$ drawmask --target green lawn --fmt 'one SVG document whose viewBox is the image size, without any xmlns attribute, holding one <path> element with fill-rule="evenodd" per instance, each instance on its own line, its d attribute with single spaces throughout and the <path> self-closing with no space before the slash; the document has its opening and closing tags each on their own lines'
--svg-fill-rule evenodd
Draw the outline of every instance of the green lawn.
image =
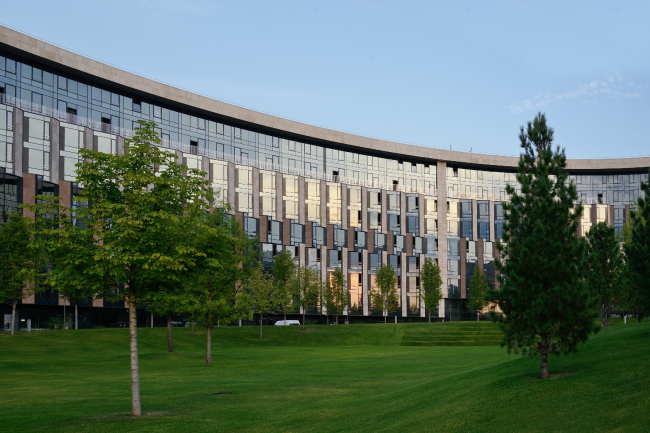
<svg viewBox="0 0 650 433">
<path fill-rule="evenodd" d="M 539 381 L 539 364 L 533 359 L 510 355 L 498 346 L 411 346 L 409 342 L 433 341 L 431 327 L 451 335 L 449 324 L 392 324 L 313 326 L 304 334 L 296 327 L 265 327 L 265 342 L 258 341 L 259 327 L 218 328 L 214 331 L 213 366 L 204 365 L 205 331 L 190 334 L 187 328 L 174 328 L 175 353 L 166 353 L 165 329 L 139 329 L 143 418 L 130 418 L 130 390 L 127 329 L 111 329 L 20 333 L 14 337 L 0 332 L 0 431 L 86 432 L 101 431 L 183 432 L 244 431 L 462 431 L 650 431 L 650 324 L 614 324 L 581 346 L 579 354 L 550 358 L 551 380 Z M 480 337 L 488 334 L 467 324 L 467 331 Z"/>
</svg>

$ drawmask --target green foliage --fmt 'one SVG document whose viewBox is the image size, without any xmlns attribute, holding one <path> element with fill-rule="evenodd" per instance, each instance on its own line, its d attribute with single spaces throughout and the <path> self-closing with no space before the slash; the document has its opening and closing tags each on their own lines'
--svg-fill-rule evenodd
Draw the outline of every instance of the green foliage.
<svg viewBox="0 0 650 433">
<path fill-rule="evenodd" d="M 254 268 L 251 274 L 244 283 L 244 288 L 250 297 L 250 304 L 254 312 L 260 315 L 260 340 L 262 340 L 262 332 L 263 316 L 273 312 L 278 308 L 279 302 L 273 278 L 270 274 L 265 271 L 261 265 Z"/>
<path fill-rule="evenodd" d="M 296 304 L 303 312 L 303 331 L 306 323 L 306 311 L 311 308 L 317 308 L 322 293 L 323 285 L 319 271 L 305 266 L 300 266 L 297 270 L 290 284 L 293 299 L 295 300 Z"/>
<path fill-rule="evenodd" d="M 240 319 L 249 319 L 253 316 L 250 309 L 248 292 L 244 291 L 241 283 L 258 263 L 254 240 L 249 239 L 241 226 L 229 213 L 230 207 L 226 204 L 222 204 L 205 215 L 201 229 L 196 235 L 195 247 L 201 256 L 197 258 L 196 265 L 188 276 L 185 283 L 192 296 L 189 311 L 199 324 L 208 327 L 228 324 Z"/>
<path fill-rule="evenodd" d="M 372 311 L 381 312 L 385 317 L 387 312 L 396 309 L 399 304 L 399 299 L 396 288 L 397 284 L 397 276 L 393 267 L 389 264 L 385 265 L 383 264 L 377 268 L 375 276 L 375 282 L 376 288 L 372 289 L 370 293 L 371 305 Z"/>
<path fill-rule="evenodd" d="M 78 199 L 80 206 L 72 209 L 52 201 L 42 201 L 28 207 L 39 215 L 45 215 L 42 226 L 46 226 L 48 215 L 53 215 L 51 231 L 41 230 L 51 256 L 59 251 L 63 253 L 52 261 L 57 267 L 52 274 L 59 287 L 70 281 L 84 294 L 100 289 L 104 291 L 102 297 L 125 300 L 129 310 L 131 359 L 132 415 L 141 415 L 137 350 L 137 306 L 143 302 L 150 301 L 180 282 L 183 277 L 201 255 L 192 244 L 193 235 L 199 230 L 202 216 L 206 213 L 213 195 L 203 172 L 175 163 L 176 155 L 156 146 L 160 141 L 154 122 L 140 121 L 133 138 L 125 141 L 124 151 L 114 155 L 85 149 L 79 151 L 81 162 L 77 164 L 77 182 L 84 187 Z M 65 220 L 73 217 L 84 223 L 78 226 Z"/>
<path fill-rule="evenodd" d="M 291 282 L 296 273 L 296 262 L 289 251 L 285 250 L 278 254 L 273 259 L 273 265 L 272 270 L 275 281 L 278 300 L 286 321 L 286 314 L 294 310 L 295 306 L 293 304 L 293 292 L 291 286 Z"/>
<path fill-rule="evenodd" d="M 489 289 L 486 277 L 479 265 L 475 265 L 474 272 L 469 287 L 470 297 L 467 303 L 468 308 L 472 310 L 477 309 L 477 320 L 480 312 L 486 307 L 487 303 L 485 296 Z"/>
<path fill-rule="evenodd" d="M 641 188 L 645 193 L 645 197 L 639 197 L 638 202 L 638 209 L 630 211 L 630 218 L 631 222 L 630 226 L 629 241 L 625 243 L 624 248 L 627 258 L 627 263 L 629 272 L 631 291 L 629 299 L 640 320 L 650 312 L 650 224 L 647 222 L 650 221 L 650 178 L 649 181 L 642 183 Z"/>
<path fill-rule="evenodd" d="M 567 180 L 565 151 L 552 148 L 553 130 L 547 127 L 545 115 L 539 113 L 533 122 L 528 122 L 526 133 L 521 126 L 520 139 L 523 151 L 519 161 L 517 179 L 521 186 L 521 192 L 517 192 L 510 184 L 505 190 L 511 197 L 511 202 L 503 204 L 506 220 L 504 226 L 504 243 L 498 242 L 497 247 L 501 253 L 501 259 L 495 262 L 501 289 L 489 291 L 489 300 L 497 303 L 503 314 L 492 314 L 491 318 L 500 324 L 505 334 L 505 342 L 510 348 L 516 339 L 524 354 L 540 355 L 541 360 L 542 378 L 548 378 L 548 354 L 575 352 L 579 343 L 587 340 L 589 334 L 598 330 L 594 323 L 596 315 L 595 300 L 585 283 L 587 268 L 585 240 L 577 236 L 578 221 L 583 211 L 582 205 L 573 206 L 578 199 L 575 185 Z"/>
<path fill-rule="evenodd" d="M 440 269 L 436 263 L 430 258 L 426 258 L 424 263 L 420 271 L 420 278 L 421 286 L 420 296 L 425 306 L 429 313 L 429 322 L 432 311 L 436 311 L 443 296 L 441 289 L 442 285 L 442 280 L 440 274 Z"/>
<path fill-rule="evenodd" d="M 33 223 L 27 218 L 22 216 L 21 212 L 13 212 L 9 216 L 7 221 L 0 225 L 0 301 L 7 301 L 14 302 L 42 290 L 42 276 L 41 272 L 45 265 L 44 257 L 38 247 L 32 240 L 35 233 Z"/>
<path fill-rule="evenodd" d="M 341 269 L 337 266 L 329 275 L 326 288 L 325 299 L 325 304 L 327 309 L 327 313 L 335 316 L 337 325 L 338 323 L 338 317 L 344 313 L 346 308 L 349 304 L 349 295 L 347 289 L 347 283 L 344 275 Z"/>
<path fill-rule="evenodd" d="M 586 236 L 588 243 L 588 253 L 589 271 L 587 275 L 587 281 L 589 286 L 593 293 L 597 297 L 601 310 L 601 316 L 600 318 L 601 326 L 607 326 L 607 321 L 608 311 L 612 304 L 614 295 L 617 290 L 622 284 L 622 273 L 624 266 L 623 255 L 614 228 L 609 226 L 606 222 L 601 222 L 590 229 Z"/>
</svg>

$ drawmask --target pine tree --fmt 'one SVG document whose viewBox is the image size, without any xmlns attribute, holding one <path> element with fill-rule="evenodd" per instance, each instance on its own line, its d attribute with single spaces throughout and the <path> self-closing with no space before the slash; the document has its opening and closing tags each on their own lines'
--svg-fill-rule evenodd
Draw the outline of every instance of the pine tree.
<svg viewBox="0 0 650 433">
<path fill-rule="evenodd" d="M 468 301 L 468 309 L 477 309 L 477 321 L 479 321 L 480 313 L 485 307 L 487 304 L 485 297 L 489 289 L 485 274 L 482 272 L 481 267 L 477 265 L 475 268 L 469 287 L 470 295 L 471 296 Z"/>
<path fill-rule="evenodd" d="M 645 193 L 645 197 L 638 197 L 638 210 L 632 210 L 630 214 L 630 219 L 632 220 L 630 242 L 625 244 L 624 248 L 629 266 L 631 284 L 633 285 L 634 289 L 631 301 L 637 309 L 639 323 L 650 310 L 650 169 L 648 182 L 643 182 L 641 188 Z"/>
<path fill-rule="evenodd" d="M 600 222 L 595 226 L 591 228 L 587 235 L 589 257 L 588 255 L 589 269 L 587 281 L 589 286 L 593 293 L 598 299 L 600 307 L 600 323 L 602 327 L 606 327 L 610 308 L 612 304 L 615 291 L 621 284 L 622 271 L 624 264 L 620 244 L 617 239 L 614 228 L 604 222 Z"/>
<path fill-rule="evenodd" d="M 600 329 L 593 323 L 597 315 L 595 300 L 585 283 L 587 267 L 586 256 L 586 241 L 577 235 L 579 219 L 583 211 L 582 205 L 574 205 L 578 198 L 575 185 L 568 181 L 565 152 L 559 148 L 552 149 L 553 129 L 547 127 L 545 115 L 539 113 L 532 122 L 528 122 L 526 130 L 521 126 L 519 137 L 523 151 L 519 160 L 517 180 L 521 186 L 520 194 L 509 184 L 506 188 L 507 194 L 511 195 L 511 202 L 503 205 L 506 216 L 503 239 L 504 243 L 498 242 L 497 247 L 501 253 L 501 259 L 496 261 L 500 290 L 490 290 L 488 300 L 498 304 L 503 314 L 491 314 L 492 319 L 500 324 L 505 336 L 504 343 L 510 348 L 516 339 L 522 353 L 540 357 L 542 379 L 549 378 L 548 354 L 576 352 L 578 343 L 586 341 L 590 333 Z"/>
</svg>

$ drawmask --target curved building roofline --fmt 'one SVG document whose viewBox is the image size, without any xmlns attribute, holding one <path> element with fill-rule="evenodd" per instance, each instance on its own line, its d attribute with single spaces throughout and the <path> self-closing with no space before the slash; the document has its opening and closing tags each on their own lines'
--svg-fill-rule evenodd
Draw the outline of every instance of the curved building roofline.
<svg viewBox="0 0 650 433">
<path fill-rule="evenodd" d="M 194 93 L 135 74 L 81 55 L 40 40 L 4 26 L 0 26 L 0 43 L 18 54 L 47 62 L 61 69 L 83 74 L 115 86 L 128 89 L 132 92 L 188 107 L 188 109 L 202 111 L 246 125 L 250 125 L 257 128 L 302 137 L 306 140 L 344 147 L 351 146 L 363 152 L 392 155 L 397 158 L 442 161 L 446 161 L 451 165 L 457 165 L 510 170 L 516 169 L 520 157 L 471 153 L 420 146 L 367 137 L 311 125 L 256 111 Z M 630 158 L 595 159 L 568 159 L 567 168 L 572 171 L 596 172 L 611 171 L 640 171 L 650 167 L 650 157 L 634 157 Z"/>
</svg>

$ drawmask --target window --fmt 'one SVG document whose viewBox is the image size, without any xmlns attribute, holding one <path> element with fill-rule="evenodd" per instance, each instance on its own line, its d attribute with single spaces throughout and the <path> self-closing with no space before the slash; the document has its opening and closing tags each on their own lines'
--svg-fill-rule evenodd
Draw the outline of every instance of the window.
<svg viewBox="0 0 650 433">
<path fill-rule="evenodd" d="M 419 269 L 419 258 L 417 257 L 408 257 L 407 260 L 407 272 L 412 273 L 417 273 Z"/>
<path fill-rule="evenodd" d="M 387 245 L 386 244 L 387 240 L 386 237 L 387 235 L 383 233 L 379 233 L 375 232 L 375 249 L 378 250 L 385 250 Z"/>
<path fill-rule="evenodd" d="M 424 239 L 421 237 L 414 237 L 413 254 L 421 254 L 423 253 L 423 249 Z"/>
<path fill-rule="evenodd" d="M 417 216 L 407 216 L 407 232 L 415 234 L 416 236 L 419 235 L 419 217 Z"/>
<path fill-rule="evenodd" d="M 459 273 L 459 260 L 455 259 L 448 259 L 448 267 L 447 269 L 448 275 L 458 275 Z"/>
<path fill-rule="evenodd" d="M 400 216 L 396 214 L 390 214 L 386 217 L 388 217 L 388 230 L 398 232 L 400 231 Z"/>
<path fill-rule="evenodd" d="M 479 230 L 478 236 L 479 238 L 489 240 L 489 223 L 485 222 L 478 222 L 478 232 Z"/>
<path fill-rule="evenodd" d="M 336 229 L 335 227 L 333 235 L 333 242 L 335 247 L 347 247 L 346 230 L 342 229 Z"/>
<path fill-rule="evenodd" d="M 326 235 L 326 228 L 324 227 L 318 226 L 314 226 L 313 229 L 313 244 L 318 245 L 325 245 Z"/>
<path fill-rule="evenodd" d="M 368 254 L 369 266 L 371 270 L 378 268 L 381 262 L 381 254 Z"/>
<path fill-rule="evenodd" d="M 472 234 L 473 236 L 472 229 L 472 222 L 470 221 L 462 221 L 461 224 L 461 232 L 460 236 L 465 238 L 472 239 Z"/>
<path fill-rule="evenodd" d="M 359 231 L 355 231 L 354 233 L 355 239 L 355 248 L 359 249 L 363 249 L 367 248 L 367 236 L 366 232 Z"/>
<path fill-rule="evenodd" d="M 488 219 L 489 217 L 489 202 L 481 201 L 480 200 L 477 204 L 477 214 L 478 212 L 477 218 L 480 219 Z"/>
<path fill-rule="evenodd" d="M 448 255 L 453 256 L 458 256 L 459 254 L 459 241 L 457 240 L 449 240 L 447 241 L 448 245 Z"/>
</svg>

